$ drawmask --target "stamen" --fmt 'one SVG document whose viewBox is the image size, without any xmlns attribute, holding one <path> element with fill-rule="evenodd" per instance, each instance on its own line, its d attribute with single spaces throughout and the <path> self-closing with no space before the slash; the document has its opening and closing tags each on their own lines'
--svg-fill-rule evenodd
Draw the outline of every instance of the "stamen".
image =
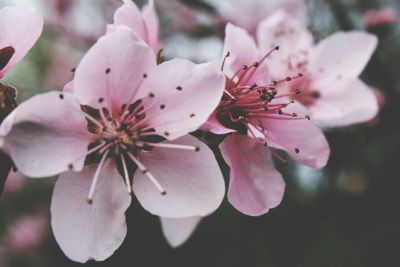
<svg viewBox="0 0 400 267">
<path fill-rule="evenodd" d="M 88 204 L 92 204 L 93 202 L 94 191 L 96 186 L 97 185 L 101 169 L 103 167 L 105 160 L 107 157 L 110 151 L 111 150 L 107 150 L 103 155 L 95 172 L 94 178 L 93 178 L 89 192 L 87 199 Z"/>
<path fill-rule="evenodd" d="M 127 152 L 127 154 L 132 161 L 136 164 L 140 171 L 148 177 L 149 179 L 156 187 L 160 192 L 161 195 L 166 195 L 167 192 L 166 191 L 160 184 L 156 179 L 147 169 L 140 161 L 139 159 L 138 159 L 133 155 L 129 152 Z"/>
<path fill-rule="evenodd" d="M 143 144 L 148 145 L 153 147 L 166 148 L 177 149 L 186 150 L 199 151 L 199 146 L 182 145 L 178 144 L 160 143 L 144 143 L 143 141 Z"/>
<path fill-rule="evenodd" d="M 124 177 L 128 192 L 128 194 L 132 195 L 132 187 L 130 182 L 129 175 L 127 168 L 126 162 L 124 157 L 125 156 L 121 155 L 121 160 L 124 173 Z"/>
<path fill-rule="evenodd" d="M 226 60 L 230 55 L 230 54 L 229 50 L 224 57 L 223 61 L 221 65 L 221 71 L 224 71 L 224 68 Z"/>
</svg>

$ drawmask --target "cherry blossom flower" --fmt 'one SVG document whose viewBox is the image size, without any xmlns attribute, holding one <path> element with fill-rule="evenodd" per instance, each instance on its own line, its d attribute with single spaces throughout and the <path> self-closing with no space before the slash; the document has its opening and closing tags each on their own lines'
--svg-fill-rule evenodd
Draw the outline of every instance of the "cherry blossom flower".
<svg viewBox="0 0 400 267">
<path fill-rule="evenodd" d="M 259 23 L 277 10 L 283 9 L 299 22 L 305 24 L 306 18 L 306 5 L 303 0 L 282 0 L 278 1 L 274 0 L 249 0 L 245 1 L 241 0 L 207 0 L 211 5 L 215 6 L 218 12 L 228 21 L 245 29 L 251 33 L 255 33 Z"/>
<path fill-rule="evenodd" d="M 318 44 L 314 44 L 312 35 L 308 30 L 283 11 L 279 11 L 269 18 L 260 23 L 257 34 L 260 49 L 262 52 L 270 50 L 274 46 L 279 45 L 281 51 L 271 56 L 267 63 L 270 68 L 272 78 L 276 79 L 294 72 L 300 72 L 304 74 L 304 78 L 295 82 L 285 84 L 286 90 L 293 92 L 300 88 L 302 93 L 294 98 L 307 107 L 311 115 L 319 124 L 329 127 L 345 126 L 357 123 L 365 122 L 376 116 L 378 109 L 377 100 L 372 90 L 358 78 L 367 64 L 377 45 L 377 38 L 373 35 L 359 31 L 345 32 L 338 32 L 322 40 Z"/>
<path fill-rule="evenodd" d="M 225 93 L 218 107 L 203 128 L 217 134 L 229 134 L 222 142 L 220 146 L 223 157 L 231 169 L 228 196 L 229 202 L 240 211 L 248 215 L 257 216 L 265 213 L 270 209 L 277 206 L 282 200 L 285 185 L 281 175 L 274 167 L 271 155 L 281 158 L 275 149 L 284 150 L 295 160 L 302 164 L 316 168 L 321 168 L 326 164 L 330 152 L 328 144 L 321 130 L 311 121 L 306 109 L 300 104 L 292 100 L 298 92 L 280 92 L 280 86 L 285 83 L 303 79 L 301 74 L 274 81 L 269 81 L 269 73 L 265 63 L 272 53 L 279 48 L 276 47 L 264 55 L 260 54 L 252 37 L 244 30 L 229 23 L 226 28 L 225 47 L 225 55 L 222 69 L 227 78 Z"/>
<path fill-rule="evenodd" d="M 158 17 L 154 7 L 154 2 L 150 0 L 148 4 L 140 12 L 137 6 L 132 1 L 126 0 L 121 7 L 117 9 L 114 15 L 114 24 L 108 26 L 108 33 L 112 32 L 116 29 L 125 26 L 129 28 L 146 44 L 153 48 L 154 53 L 158 53 L 157 49 L 159 48 L 158 39 L 159 30 L 158 27 Z M 168 218 L 160 217 L 162 232 L 171 247 L 176 247 L 180 246 L 186 242 L 197 227 L 203 216 L 189 216 L 191 217 L 177 218 Z M 175 44 L 174 49 L 178 49 L 180 54 L 185 53 L 182 42 L 181 41 L 179 46 Z M 69 84 L 63 89 L 69 91 L 73 90 L 73 84 Z M 203 61 L 198 58 L 184 57 L 196 61 Z M 197 53 L 197 57 L 204 57 L 204 50 L 203 53 Z M 171 54 L 168 44 L 166 48 L 166 53 Z M 201 44 L 197 42 L 198 48 L 193 50 L 199 50 Z M 208 52 L 213 53 L 208 47 Z"/>
<path fill-rule="evenodd" d="M 23 58 L 36 42 L 42 32 L 43 24 L 43 18 L 32 6 L 26 5 L 19 5 L 15 6 L 11 6 L 0 9 L 0 25 L 2 25 L 0 29 L 0 78 Z"/>
<path fill-rule="evenodd" d="M 4 192 L 5 194 L 9 194 L 17 192 L 23 187 L 25 180 L 24 176 L 19 172 L 10 172 L 6 180 L 4 187 Z"/>
<path fill-rule="evenodd" d="M 368 10 L 363 16 L 363 18 L 364 24 L 370 27 L 382 25 L 389 25 L 394 24 L 397 20 L 397 13 L 395 8 L 391 7 L 387 7 L 385 8 L 380 10 L 376 10 L 372 9 L 373 10 Z"/>
<path fill-rule="evenodd" d="M 169 219 L 205 216 L 213 212 L 220 204 L 224 195 L 224 181 L 214 156 L 209 148 L 187 133 L 196 130 L 208 117 L 218 104 L 222 94 L 225 81 L 223 75 L 210 64 L 197 65 L 186 60 L 173 60 L 157 65 L 154 52 L 134 36 L 133 32 L 124 27 L 102 37 L 87 53 L 77 68 L 69 92 L 51 92 L 35 96 L 22 104 L 9 115 L 0 127 L 1 147 L 11 156 L 20 171 L 29 177 L 40 177 L 61 174 L 55 186 L 51 208 L 52 217 L 51 222 L 55 237 L 66 255 L 74 261 L 105 260 L 121 245 L 127 231 L 124 214 L 131 202 L 129 193 L 133 192 L 142 206 L 151 213 Z"/>
<path fill-rule="evenodd" d="M 34 215 L 28 215 L 20 218 L 7 229 L 5 237 L 5 241 L 7 246 L 11 251 L 15 253 L 19 252 L 19 253 L 28 251 L 37 247 L 41 244 L 44 239 L 47 232 L 46 230 L 48 225 L 48 219 L 45 213 L 42 212 Z"/>
</svg>

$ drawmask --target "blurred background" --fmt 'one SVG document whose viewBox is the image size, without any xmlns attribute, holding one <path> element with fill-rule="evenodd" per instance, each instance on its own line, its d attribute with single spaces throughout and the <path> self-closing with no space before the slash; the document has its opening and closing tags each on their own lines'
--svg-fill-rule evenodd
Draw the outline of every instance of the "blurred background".
<svg viewBox="0 0 400 267">
<path fill-rule="evenodd" d="M 127 213 L 128 235 L 120 249 L 105 262 L 90 262 L 88 266 L 162 266 L 297 267 L 396 267 L 400 266 L 400 36 L 400 24 L 397 18 L 400 8 L 399 0 L 307 0 L 309 27 L 319 40 L 338 30 L 363 29 L 379 36 L 379 47 L 361 78 L 370 85 L 378 89 L 382 107 L 379 116 L 366 124 L 326 131 L 332 152 L 328 166 L 321 171 L 299 166 L 292 162 L 284 167 L 276 162 L 287 183 L 286 193 L 281 205 L 262 217 L 246 217 L 225 202 L 217 212 L 203 221 L 190 240 L 178 249 L 170 248 L 162 235 L 158 219 L 143 210 L 135 199 Z M 46 23 L 42 37 L 26 58 L 6 76 L 5 80 L 19 89 L 19 102 L 35 94 L 49 90 L 60 90 L 72 77 L 71 71 L 91 44 L 104 32 L 105 23 L 112 23 L 112 14 L 121 2 L 117 0 L 1 0 L 0 7 L 13 3 L 32 2 L 44 14 Z M 49 208 L 54 178 L 37 180 L 25 178 L 18 173 L 12 173 L 7 182 L 5 191 L 0 200 L 0 267 L 80 266 L 65 257 L 55 241 L 49 223 Z M 160 19 L 162 45 L 166 58 L 179 57 L 201 62 L 219 60 L 221 56 L 224 19 L 218 15 L 210 0 L 155 0 Z M 228 170 L 223 161 L 219 159 L 226 175 Z M 376 10 L 383 10 L 387 16 L 379 16 Z M 136 1 L 140 6 L 145 1 Z"/>
</svg>

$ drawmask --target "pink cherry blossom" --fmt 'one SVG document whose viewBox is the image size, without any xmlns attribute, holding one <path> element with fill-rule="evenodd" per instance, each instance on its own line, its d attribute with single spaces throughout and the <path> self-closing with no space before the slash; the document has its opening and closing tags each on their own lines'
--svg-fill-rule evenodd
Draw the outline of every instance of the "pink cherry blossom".
<svg viewBox="0 0 400 267">
<path fill-rule="evenodd" d="M 209 148 L 188 134 L 205 122 L 221 98 L 225 81 L 223 75 L 209 63 L 199 65 L 183 60 L 173 60 L 157 65 L 153 50 L 138 40 L 131 30 L 123 27 L 100 38 L 84 57 L 76 70 L 73 83 L 67 87 L 69 92 L 51 92 L 38 95 L 23 103 L 9 115 L 0 127 L 2 149 L 12 157 L 19 170 L 29 177 L 40 177 L 61 174 L 55 186 L 51 207 L 53 232 L 57 241 L 67 256 L 73 260 L 80 262 L 106 259 L 121 245 L 127 230 L 124 214 L 131 202 L 129 193 L 133 192 L 142 206 L 151 213 L 167 219 L 205 216 L 213 212 L 221 203 L 224 193 L 224 181 L 213 154 Z"/>
<path fill-rule="evenodd" d="M 26 5 L 18 5 L 16 6 L 5 7 L 0 10 L 0 78 L 23 58 L 36 42 L 42 32 L 43 24 L 43 18 L 32 6 Z"/>
<path fill-rule="evenodd" d="M 261 55 L 252 37 L 244 30 L 229 23 L 226 28 L 225 47 L 225 56 L 223 62 L 222 69 L 227 78 L 225 93 L 218 107 L 203 128 L 218 134 L 230 134 L 223 141 L 220 146 L 223 157 L 231 169 L 228 196 L 229 202 L 240 211 L 248 215 L 257 216 L 265 213 L 270 209 L 277 206 L 282 199 L 285 185 L 280 173 L 275 170 L 271 156 L 281 157 L 275 149 L 284 150 L 295 160 L 310 167 L 321 168 L 326 164 L 329 156 L 329 146 L 321 130 L 314 125 L 303 106 L 292 99 L 298 92 L 280 92 L 280 85 L 302 79 L 301 74 L 274 81 L 270 80 L 266 61 L 277 47 L 265 54 Z"/>
<path fill-rule="evenodd" d="M 5 241 L 8 248 L 14 253 L 19 252 L 24 252 L 35 248 L 41 244 L 45 237 L 48 221 L 47 215 L 42 212 L 34 215 L 25 216 L 20 218 L 7 229 L 5 237 Z"/>
<path fill-rule="evenodd" d="M 147 4 L 141 10 L 137 7 L 135 3 L 130 0 L 123 0 L 123 5 L 117 9 L 114 15 L 114 24 L 108 27 L 112 27 L 124 25 L 130 28 L 146 43 L 157 53 L 158 47 L 158 41 L 159 31 L 158 18 L 153 0 L 149 0 Z"/>
<path fill-rule="evenodd" d="M 305 24 L 306 18 L 306 3 L 302 0 L 282 0 L 278 1 L 274 0 L 245 0 L 247 1 L 239 0 L 206 0 L 211 4 L 216 7 L 217 11 L 228 21 L 245 29 L 252 33 L 256 33 L 257 26 L 261 21 L 268 17 L 277 10 L 282 9 L 287 12 L 300 23 Z"/>
<path fill-rule="evenodd" d="M 23 175 L 19 172 L 10 172 L 6 180 L 6 182 L 4 186 L 4 192 L 6 195 L 12 193 L 14 193 L 18 191 L 23 187 L 25 179 Z"/>
<path fill-rule="evenodd" d="M 379 10 L 368 10 L 363 16 L 363 18 L 364 24 L 370 27 L 373 26 L 394 24 L 397 20 L 397 13 L 395 8 L 391 7 L 386 7 L 386 8 Z"/>
<path fill-rule="evenodd" d="M 304 74 L 305 78 L 285 85 L 287 91 L 292 92 L 301 88 L 301 93 L 295 98 L 308 108 L 311 116 L 320 124 L 329 127 L 344 126 L 368 121 L 376 115 L 379 110 L 376 97 L 373 92 L 359 77 L 377 46 L 377 38 L 373 35 L 359 31 L 345 32 L 338 32 L 322 40 L 318 44 L 314 44 L 312 35 L 308 30 L 283 11 L 279 11 L 269 18 L 260 23 L 257 34 L 259 45 L 259 49 L 263 52 L 270 50 L 271 46 L 279 45 L 281 51 L 271 56 L 267 63 L 270 68 L 272 78 L 276 79 L 294 72 L 300 72 Z"/>
</svg>

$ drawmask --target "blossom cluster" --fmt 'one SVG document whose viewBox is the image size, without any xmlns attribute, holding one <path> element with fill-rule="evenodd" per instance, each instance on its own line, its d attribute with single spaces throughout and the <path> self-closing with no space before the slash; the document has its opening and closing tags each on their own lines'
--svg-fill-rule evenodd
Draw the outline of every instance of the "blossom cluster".
<svg viewBox="0 0 400 267">
<path fill-rule="evenodd" d="M 223 49 L 219 63 L 194 63 L 186 59 L 163 59 L 159 33 L 159 22 L 154 1 L 150 0 L 140 9 L 133 1 L 125 0 L 115 11 L 112 24 L 104 25 L 104 33 L 85 54 L 74 71 L 74 78 L 61 89 L 36 95 L 16 106 L 16 88 L 4 83 L 0 87 L 1 112 L 0 143 L 2 166 L 6 173 L 12 168 L 31 178 L 58 176 L 51 203 L 51 224 L 55 238 L 66 256 L 75 261 L 106 260 L 121 245 L 127 233 L 125 213 L 133 201 L 137 200 L 144 209 L 160 218 L 163 233 L 171 246 L 178 247 L 187 240 L 203 218 L 216 211 L 225 197 L 225 181 L 210 144 L 215 144 L 230 169 L 227 196 L 229 203 L 241 213 L 251 216 L 259 216 L 278 206 L 284 197 L 285 183 L 281 173 L 275 167 L 274 160 L 286 163 L 286 155 L 299 164 L 318 169 L 327 165 L 331 149 L 324 135 L 325 129 L 367 122 L 376 117 L 379 107 L 375 91 L 359 78 L 377 46 L 377 37 L 362 31 L 337 32 L 317 42 L 307 27 L 305 4 L 300 0 L 268 1 L 253 0 L 249 1 L 230 0 L 210 1 L 226 23 Z M 42 16 L 32 6 L 18 5 L 0 9 L 0 78 L 24 57 L 40 36 L 44 22 Z"/>
</svg>

